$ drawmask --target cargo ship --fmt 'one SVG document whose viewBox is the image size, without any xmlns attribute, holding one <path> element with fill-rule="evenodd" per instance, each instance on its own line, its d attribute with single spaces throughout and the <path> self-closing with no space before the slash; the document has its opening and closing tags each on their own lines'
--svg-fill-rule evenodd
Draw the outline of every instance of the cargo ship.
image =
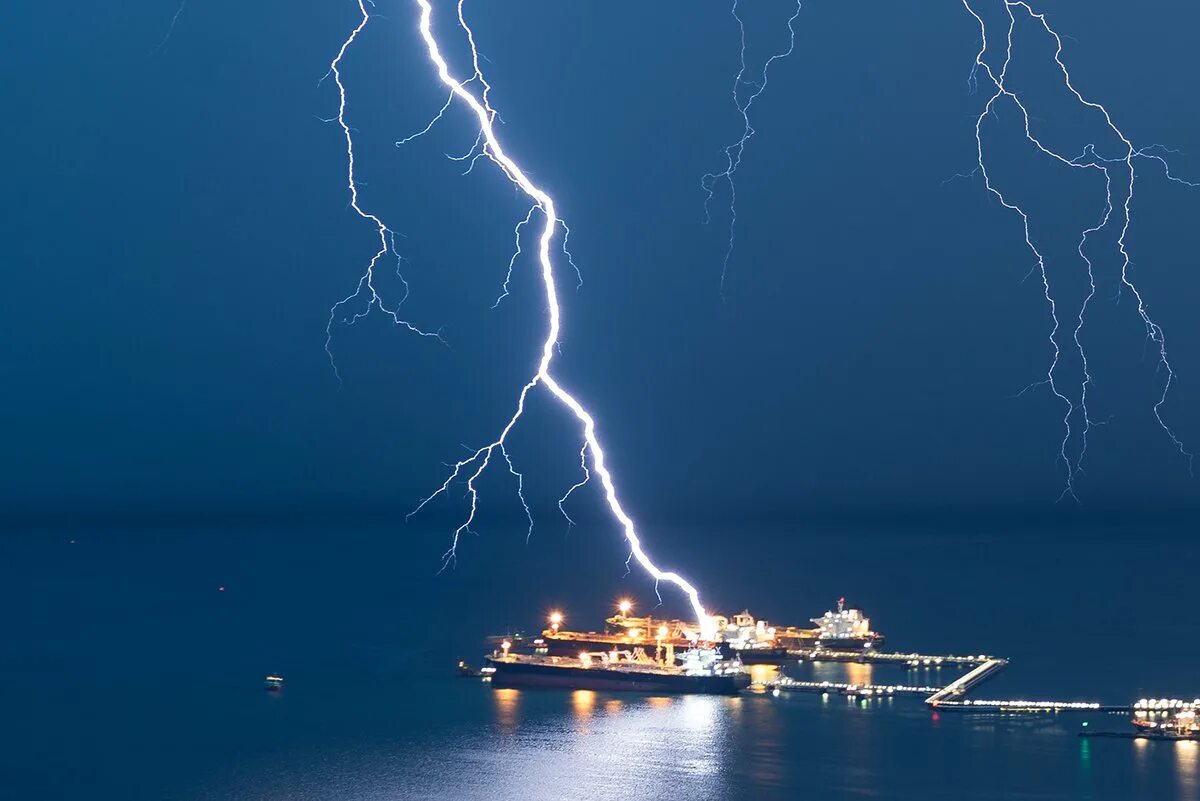
<svg viewBox="0 0 1200 801">
<path fill-rule="evenodd" d="M 663 661 L 653 660 L 641 650 L 621 651 L 580 652 L 573 656 L 555 656 L 544 654 L 521 654 L 506 652 L 487 657 L 488 667 L 493 668 L 491 683 L 496 688 L 548 687 L 552 688 L 682 694 L 736 694 L 749 685 L 749 676 L 739 661 L 726 659 L 714 648 L 693 648 L 681 655 L 681 664 L 675 664 L 673 657 Z"/>
<path fill-rule="evenodd" d="M 719 615 L 715 619 L 721 649 L 730 656 L 737 655 L 744 664 L 780 664 L 791 658 L 788 652 L 789 648 L 799 647 L 800 630 L 777 628 L 760 619 L 756 620 L 747 609 L 729 619 Z"/>
<path fill-rule="evenodd" d="M 817 627 L 816 645 L 821 648 L 837 651 L 874 650 L 881 648 L 885 640 L 882 634 L 871 631 L 869 618 L 865 617 L 859 609 L 845 609 L 845 598 L 839 598 L 837 605 L 837 612 L 828 611 L 820 617 L 811 620 Z"/>
<path fill-rule="evenodd" d="M 1143 699 L 1134 704 L 1131 722 L 1138 735 L 1164 739 L 1194 740 L 1200 737 L 1200 718 L 1197 714 L 1200 709 L 1200 697 L 1194 701 Z"/>
<path fill-rule="evenodd" d="M 747 610 L 729 617 L 718 615 L 712 618 L 717 633 L 714 644 L 726 658 L 738 657 L 743 664 L 779 664 L 821 648 L 833 651 L 858 651 L 881 648 L 885 637 L 870 630 L 870 621 L 857 609 L 845 609 L 845 599 L 839 599 L 836 612 L 830 611 L 812 621 L 818 627 L 810 629 L 770 625 L 766 620 L 756 619 Z M 634 615 L 632 601 L 623 600 L 618 603 L 617 614 L 607 618 L 604 631 L 569 631 L 563 628 L 564 617 L 558 610 L 550 614 L 548 627 L 532 643 L 535 653 L 554 656 L 575 656 L 580 650 L 642 649 L 660 659 L 665 646 L 672 646 L 678 655 L 699 641 L 699 625 L 693 622 Z"/>
<path fill-rule="evenodd" d="M 699 642 L 699 624 L 688 621 L 632 615 L 632 601 L 623 600 L 619 603 L 617 614 L 607 618 L 605 631 L 570 631 L 562 628 L 563 616 L 559 611 L 551 613 L 548 626 L 539 638 L 532 641 L 535 653 L 557 656 L 575 656 L 580 650 L 641 649 L 661 659 L 665 648 L 673 648 L 676 654 L 681 654 Z M 716 638 L 712 643 L 727 660 L 737 656 L 745 664 L 777 664 L 787 660 L 789 647 L 803 647 L 798 630 L 769 628 L 765 621 L 754 619 L 747 610 L 730 618 L 713 616 Z M 814 647 L 816 630 L 809 632 L 809 647 Z M 786 639 L 789 632 L 797 634 L 791 639 Z"/>
<path fill-rule="evenodd" d="M 638 617 L 632 614 L 633 606 L 630 600 L 622 600 L 618 605 L 616 614 L 607 618 L 605 631 L 570 631 L 563 628 L 564 618 L 561 612 L 555 611 L 549 615 L 547 628 L 532 643 L 534 654 L 573 657 L 582 651 L 641 650 L 662 661 L 667 648 L 680 655 L 699 642 L 699 625 L 679 620 L 656 619 L 651 616 Z"/>
</svg>

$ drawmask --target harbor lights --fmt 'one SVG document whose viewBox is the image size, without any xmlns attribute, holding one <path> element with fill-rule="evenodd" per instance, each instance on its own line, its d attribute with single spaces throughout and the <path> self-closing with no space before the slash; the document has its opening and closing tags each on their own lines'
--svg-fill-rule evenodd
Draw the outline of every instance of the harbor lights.
<svg viewBox="0 0 1200 801">
<path fill-rule="evenodd" d="M 627 616 L 632 611 L 633 605 L 629 599 L 621 599 L 618 604 L 618 610 L 622 616 Z"/>
<path fill-rule="evenodd" d="M 553 611 L 549 616 L 549 620 L 552 630 L 557 633 L 563 620 L 563 616 L 561 612 L 557 611 Z"/>
<path fill-rule="evenodd" d="M 502 640 L 501 647 L 502 651 L 505 658 L 507 657 L 511 648 L 512 644 L 508 639 Z"/>
<path fill-rule="evenodd" d="M 664 651 L 664 641 L 670 632 L 666 625 L 660 625 L 656 632 L 656 660 L 665 665 L 674 665 L 674 647 L 672 643 L 667 643 Z"/>
</svg>

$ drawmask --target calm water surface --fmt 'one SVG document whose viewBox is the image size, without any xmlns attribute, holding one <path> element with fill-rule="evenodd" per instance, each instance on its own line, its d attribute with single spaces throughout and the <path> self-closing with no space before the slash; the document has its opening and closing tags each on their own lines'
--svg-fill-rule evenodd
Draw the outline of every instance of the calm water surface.
<svg viewBox="0 0 1200 801">
<path fill-rule="evenodd" d="M 614 798 L 791 799 L 1200 799 L 1200 748 L 1195 744 L 1080 739 L 1079 726 L 1124 730 L 1125 717 L 1096 715 L 1016 718 L 933 714 L 916 700 L 861 701 L 812 695 L 673 698 L 569 691 L 503 691 L 449 674 L 456 655 L 477 656 L 481 634 L 499 630 L 505 616 L 543 600 L 529 582 L 486 582 L 468 572 L 413 587 L 395 578 L 396 567 L 374 534 L 207 534 L 83 536 L 38 533 L 3 540 L 5 635 L 0 648 L 0 702 L 4 710 L 0 771 L 0 799 L 49 799 L 309 800 Z M 938 539 L 857 539 L 825 547 L 821 558 L 854 561 L 855 591 L 894 645 L 962 652 L 986 650 L 1012 657 L 1012 665 L 978 692 L 983 697 L 1060 697 L 1125 702 L 1144 694 L 1195 696 L 1199 691 L 1190 543 L 1178 539 L 1109 541 L 1037 547 L 1046 558 L 1028 566 L 1029 543 L 973 541 L 950 550 Z M 792 619 L 824 611 L 826 598 L 848 579 L 817 570 L 791 584 L 777 580 L 752 603 L 802 609 Z M 957 672 L 825 664 L 789 667 L 797 677 L 943 684 Z M 276 669 L 287 675 L 287 687 L 278 696 L 261 691 L 261 676 Z M 1154 570 L 1125 569 L 1130 561 Z"/>
</svg>

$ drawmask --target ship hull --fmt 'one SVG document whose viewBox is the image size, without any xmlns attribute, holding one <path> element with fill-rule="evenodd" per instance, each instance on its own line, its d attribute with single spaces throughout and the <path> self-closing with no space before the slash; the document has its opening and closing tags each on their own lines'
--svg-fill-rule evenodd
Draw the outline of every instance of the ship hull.
<svg viewBox="0 0 1200 801">
<path fill-rule="evenodd" d="M 776 665 L 790 661 L 793 657 L 789 656 L 788 650 L 783 648 L 753 648 L 735 649 L 729 648 L 728 652 L 730 656 L 736 656 L 745 665 L 771 664 Z"/>
<path fill-rule="evenodd" d="M 655 693 L 735 695 L 749 685 L 749 677 L 745 674 L 709 675 L 668 675 L 646 672 L 611 670 L 600 667 L 587 668 L 546 664 L 518 663 L 489 658 L 488 663 L 496 669 L 492 677 L 492 686 L 498 688 L 555 688 Z"/>
<path fill-rule="evenodd" d="M 880 636 L 871 638 L 823 638 L 817 641 L 820 647 L 832 651 L 876 651 L 881 649 L 884 643 L 884 638 Z"/>
</svg>

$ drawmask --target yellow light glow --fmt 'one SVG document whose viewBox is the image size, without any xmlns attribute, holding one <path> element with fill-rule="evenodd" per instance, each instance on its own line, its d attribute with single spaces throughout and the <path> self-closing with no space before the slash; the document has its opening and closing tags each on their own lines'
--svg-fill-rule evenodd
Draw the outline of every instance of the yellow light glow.
<svg viewBox="0 0 1200 801">
<path fill-rule="evenodd" d="M 627 599 L 622 599 L 617 606 L 619 610 L 622 615 L 626 615 L 632 610 L 633 606 L 632 602 Z"/>
<path fill-rule="evenodd" d="M 575 690 L 572 694 L 572 705 L 574 714 L 578 718 L 585 719 L 591 716 L 596 702 L 596 692 L 588 690 Z"/>
<path fill-rule="evenodd" d="M 558 625 L 562 623 L 563 619 L 563 615 L 557 611 L 553 611 L 549 616 L 549 620 L 552 625 Z"/>
<path fill-rule="evenodd" d="M 668 628 L 664 625 L 659 627 L 657 634 L 660 639 L 666 637 L 669 632 Z"/>
</svg>

